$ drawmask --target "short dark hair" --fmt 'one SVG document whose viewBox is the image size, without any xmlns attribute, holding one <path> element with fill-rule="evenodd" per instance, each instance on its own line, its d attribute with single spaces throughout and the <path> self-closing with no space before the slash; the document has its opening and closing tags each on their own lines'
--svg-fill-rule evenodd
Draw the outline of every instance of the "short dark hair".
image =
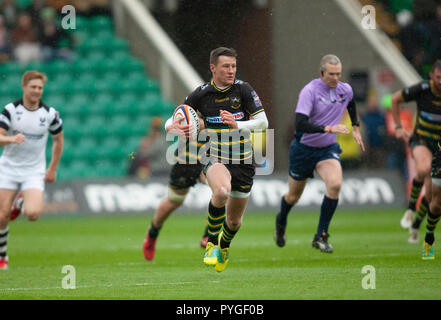
<svg viewBox="0 0 441 320">
<path fill-rule="evenodd" d="M 212 64 L 216 65 L 219 57 L 222 56 L 228 56 L 232 57 L 237 58 L 237 54 L 236 50 L 232 48 L 222 47 L 218 47 L 210 52 L 210 64 Z"/>
<path fill-rule="evenodd" d="M 441 71 L 441 60 L 439 60 L 441 59 L 437 60 L 433 63 L 432 68 L 432 70 L 430 71 L 434 72 L 436 68 L 437 69 Z"/>
</svg>

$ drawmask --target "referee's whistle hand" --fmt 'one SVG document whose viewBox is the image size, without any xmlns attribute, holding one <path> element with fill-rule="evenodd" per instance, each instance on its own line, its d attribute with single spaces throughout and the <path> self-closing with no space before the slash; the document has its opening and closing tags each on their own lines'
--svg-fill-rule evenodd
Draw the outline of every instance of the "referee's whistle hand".
<svg viewBox="0 0 441 320">
<path fill-rule="evenodd" d="M 338 125 L 332 127 L 332 132 L 334 133 L 349 134 L 349 130 L 346 125 L 342 124 L 338 124 Z"/>
</svg>

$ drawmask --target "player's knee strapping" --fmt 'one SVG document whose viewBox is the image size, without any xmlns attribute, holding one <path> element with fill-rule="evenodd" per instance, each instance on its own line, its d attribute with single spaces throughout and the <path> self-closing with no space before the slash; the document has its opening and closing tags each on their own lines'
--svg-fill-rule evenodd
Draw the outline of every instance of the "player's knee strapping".
<svg viewBox="0 0 441 320">
<path fill-rule="evenodd" d="M 186 197 L 186 194 L 182 195 L 176 193 L 173 188 L 169 187 L 168 192 L 168 196 L 171 201 L 179 203 L 185 202 L 184 201 Z"/>
</svg>

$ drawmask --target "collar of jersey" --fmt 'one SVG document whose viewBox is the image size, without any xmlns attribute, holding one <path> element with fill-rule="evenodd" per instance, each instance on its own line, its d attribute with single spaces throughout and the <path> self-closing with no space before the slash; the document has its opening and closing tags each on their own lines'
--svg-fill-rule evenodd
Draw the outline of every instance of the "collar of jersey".
<svg viewBox="0 0 441 320">
<path fill-rule="evenodd" d="M 216 86 L 213 80 L 211 80 L 211 86 L 217 91 L 221 92 L 225 92 L 229 90 L 232 86 L 233 85 L 231 85 L 224 89 L 221 89 Z"/>
<path fill-rule="evenodd" d="M 30 109 L 25 106 L 23 100 L 24 99 L 20 99 L 18 102 L 18 105 L 22 105 L 26 110 L 31 111 L 31 112 L 36 111 L 43 107 L 44 107 L 44 105 L 41 100 L 40 100 L 38 108 L 34 109 Z"/>
</svg>

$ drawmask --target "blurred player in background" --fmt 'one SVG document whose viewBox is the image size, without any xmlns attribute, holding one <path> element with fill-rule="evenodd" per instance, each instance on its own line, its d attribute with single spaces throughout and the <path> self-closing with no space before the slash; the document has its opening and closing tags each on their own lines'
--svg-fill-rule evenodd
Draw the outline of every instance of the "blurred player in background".
<svg viewBox="0 0 441 320">
<path fill-rule="evenodd" d="M 203 261 L 207 266 L 213 266 L 219 273 L 225 269 L 229 261 L 229 252 L 230 244 L 240 227 L 253 183 L 253 178 L 255 174 L 255 166 L 250 134 L 251 130 L 267 128 L 268 122 L 258 95 L 248 83 L 236 79 L 237 63 L 237 52 L 231 48 L 219 47 L 210 52 L 210 70 L 212 74 L 211 81 L 199 87 L 186 98 L 185 103 L 195 109 L 203 117 L 206 130 L 209 136 L 209 155 L 208 162 L 204 169 L 212 194 L 208 209 L 208 231 L 209 237 Z"/>
<path fill-rule="evenodd" d="M 437 224 L 440 219 L 441 215 L 441 137 L 438 141 L 438 149 L 434 155 L 432 163 L 431 175 L 432 179 L 432 197 L 427 214 L 426 232 L 422 257 L 423 260 L 432 260 L 435 258 L 433 246 L 435 238 L 434 237 L 434 232 Z"/>
<path fill-rule="evenodd" d="M 418 242 L 418 233 L 420 225 L 426 214 L 432 196 L 430 172 L 433 155 L 437 149 L 437 141 L 440 136 L 441 130 L 441 60 L 437 60 L 433 65 L 432 70 L 429 74 L 430 80 L 421 82 L 415 85 L 396 92 L 392 98 L 392 112 L 396 127 L 396 137 L 404 140 L 409 143 L 415 163 L 416 169 L 416 175 L 412 182 L 412 187 L 408 207 L 400 222 L 402 227 L 410 230 L 409 242 L 414 243 Z M 400 103 L 416 100 L 417 108 L 417 117 L 415 126 L 412 134 L 404 130 L 401 125 L 400 116 Z M 422 189 L 425 184 L 425 195 L 421 202 L 417 215 L 415 215 L 416 205 Z"/>
<path fill-rule="evenodd" d="M 353 128 L 353 137 L 363 152 L 364 145 L 361 137 L 355 103 L 353 99 L 353 91 L 350 85 L 340 81 L 342 65 L 338 57 L 334 55 L 326 55 L 320 61 L 320 78 L 315 79 L 305 86 L 300 93 L 296 111 L 296 135 L 291 144 L 289 155 L 289 191 L 281 198 L 281 207 L 277 216 L 274 236 L 277 245 L 282 248 L 286 243 L 286 230 L 288 214 L 293 206 L 299 201 L 307 182 L 307 178 L 313 178 L 314 169 L 326 185 L 326 192 L 321 207 L 320 217 L 316 233 L 311 244 L 322 252 L 333 253 L 333 247 L 328 242 L 329 235 L 328 230 L 331 220 L 338 204 L 339 194 L 342 182 L 342 169 L 339 155 L 342 151 L 336 140 L 336 133 L 349 134 L 349 129 L 343 124 L 339 124 L 344 112 L 348 110 Z"/>
<path fill-rule="evenodd" d="M 189 141 L 185 143 L 186 150 L 181 153 L 177 148 L 175 155 L 177 162 L 171 169 L 169 180 L 169 187 L 168 196 L 161 201 L 155 212 L 151 223 L 147 231 L 143 246 L 143 251 L 145 259 L 150 261 L 154 259 L 156 249 L 156 242 L 161 228 L 172 212 L 178 209 L 183 203 L 191 187 L 195 185 L 198 181 L 205 183 L 205 176 L 203 173 L 203 165 L 199 162 L 200 158 L 200 149 L 204 146 L 204 142 L 196 141 Z M 184 119 L 182 118 L 172 122 L 168 121 L 165 126 L 167 132 L 175 130 L 179 130 L 183 127 L 179 123 Z M 205 248 L 208 238 L 207 232 L 208 228 L 206 227 L 200 243 L 201 247 Z"/>
<path fill-rule="evenodd" d="M 29 221 L 34 221 L 38 219 L 43 209 L 43 195 L 45 182 L 52 182 L 56 180 L 57 169 L 62 153 L 64 138 L 62 130 L 62 122 L 57 111 L 53 108 L 47 106 L 41 102 L 44 85 L 47 80 L 45 75 L 36 71 L 27 71 L 22 78 L 22 84 L 23 96 L 21 100 L 6 105 L 0 115 L 0 145 L 5 147 L 0 158 L 0 269 L 8 269 L 7 245 L 9 233 L 8 222 L 14 219 L 23 211 Z M 48 133 L 52 135 L 53 143 L 51 161 L 46 171 L 46 149 Z"/>
</svg>

